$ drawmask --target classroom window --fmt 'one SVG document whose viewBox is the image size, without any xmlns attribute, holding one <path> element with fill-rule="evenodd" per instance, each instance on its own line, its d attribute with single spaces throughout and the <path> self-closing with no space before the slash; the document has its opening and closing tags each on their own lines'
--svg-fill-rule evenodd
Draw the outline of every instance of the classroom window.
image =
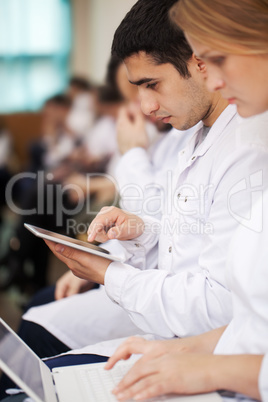
<svg viewBox="0 0 268 402">
<path fill-rule="evenodd" d="M 0 113 L 6 113 L 39 109 L 46 98 L 65 89 L 69 76 L 69 58 L 71 46 L 71 11 L 70 0 L 0 0 Z"/>
</svg>

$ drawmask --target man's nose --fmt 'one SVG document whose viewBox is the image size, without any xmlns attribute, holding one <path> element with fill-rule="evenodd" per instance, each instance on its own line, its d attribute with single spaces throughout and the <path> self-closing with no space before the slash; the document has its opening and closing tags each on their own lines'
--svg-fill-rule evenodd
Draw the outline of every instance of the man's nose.
<svg viewBox="0 0 268 402">
<path fill-rule="evenodd" d="M 157 111 L 159 109 L 159 105 L 158 103 L 154 97 L 148 94 L 140 93 L 141 109 L 144 114 L 149 116 L 150 115 Z"/>
</svg>

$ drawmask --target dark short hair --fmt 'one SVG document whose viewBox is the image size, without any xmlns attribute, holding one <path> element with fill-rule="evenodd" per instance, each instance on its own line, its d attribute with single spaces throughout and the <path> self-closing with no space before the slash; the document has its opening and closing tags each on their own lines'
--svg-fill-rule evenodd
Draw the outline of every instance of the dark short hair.
<svg viewBox="0 0 268 402">
<path fill-rule="evenodd" d="M 57 94 L 49 98 L 45 101 L 45 105 L 52 103 L 58 106 L 64 107 L 67 108 L 71 108 L 72 104 L 72 101 L 70 97 L 64 94 Z"/>
<path fill-rule="evenodd" d="M 191 77 L 188 68 L 188 63 L 193 53 L 182 32 L 169 18 L 169 10 L 175 4 L 177 0 L 138 0 L 137 2 L 127 14 L 117 29 L 114 36 L 112 47 L 112 54 L 124 60 L 136 53 L 143 51 L 147 53 L 153 59 L 156 64 L 161 64 L 170 63 L 175 67 L 182 77 L 186 78 Z"/>
<path fill-rule="evenodd" d="M 106 84 L 106 85 L 99 86 L 96 91 L 98 101 L 103 104 L 112 104 L 119 103 L 123 101 L 123 99 L 117 87 L 110 85 Z"/>
<path fill-rule="evenodd" d="M 116 55 L 112 55 L 108 63 L 107 68 L 106 79 L 105 81 L 107 85 L 112 86 L 117 88 L 117 75 L 119 68 L 122 64 L 122 59 L 118 58 Z"/>
<path fill-rule="evenodd" d="M 93 89 L 93 86 L 91 82 L 86 78 L 78 76 L 72 76 L 69 81 L 69 86 L 74 86 L 79 89 L 83 91 L 89 91 Z"/>
</svg>

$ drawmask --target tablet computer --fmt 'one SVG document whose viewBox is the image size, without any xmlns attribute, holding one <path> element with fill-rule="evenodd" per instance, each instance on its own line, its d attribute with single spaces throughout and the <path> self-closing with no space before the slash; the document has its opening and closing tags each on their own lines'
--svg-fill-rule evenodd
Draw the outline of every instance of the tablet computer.
<svg viewBox="0 0 268 402">
<path fill-rule="evenodd" d="M 86 242 L 66 236 L 38 227 L 25 223 L 24 222 L 24 226 L 35 235 L 43 239 L 49 240 L 53 242 L 61 244 L 83 251 L 99 256 L 103 257 L 112 261 L 118 261 L 122 262 L 122 259 L 113 255 L 107 250 L 88 242 Z"/>
</svg>

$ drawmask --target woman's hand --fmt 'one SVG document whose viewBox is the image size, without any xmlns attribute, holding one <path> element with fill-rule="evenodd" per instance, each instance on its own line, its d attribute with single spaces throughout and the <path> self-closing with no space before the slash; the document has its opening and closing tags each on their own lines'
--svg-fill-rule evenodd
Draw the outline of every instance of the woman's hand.
<svg viewBox="0 0 268 402">
<path fill-rule="evenodd" d="M 110 370 L 119 359 L 127 359 L 133 354 L 144 354 L 141 358 L 137 361 L 113 391 L 119 400 L 125 400 L 129 399 L 142 400 L 165 394 L 180 394 L 184 395 L 206 393 L 222 389 L 248 395 L 254 399 L 260 400 L 260 394 L 258 386 L 258 381 L 263 355 L 215 355 L 209 352 L 207 341 L 215 341 L 223 332 L 225 327 L 198 336 L 182 339 L 175 339 L 167 341 L 147 341 L 141 338 L 130 338 L 122 344 L 108 361 L 105 368 Z"/>
<path fill-rule="evenodd" d="M 165 394 L 184 394 L 182 395 L 211 392 L 217 389 L 217 383 L 213 375 L 215 355 L 205 354 L 191 354 L 176 352 L 171 353 L 167 353 L 157 356 L 149 354 L 145 355 L 139 360 L 133 366 L 114 390 L 113 392 L 119 400 L 127 400 L 132 398 L 136 400 L 142 400 Z"/>
<path fill-rule="evenodd" d="M 150 355 L 150 358 L 160 356 L 166 353 L 174 351 L 181 351 L 181 353 L 188 351 L 183 347 L 183 340 L 177 338 L 175 339 L 164 341 L 159 341 L 155 340 L 151 341 L 146 340 L 140 337 L 130 337 L 120 345 L 112 356 L 110 357 L 105 366 L 106 370 L 113 368 L 116 363 L 120 360 L 127 360 L 133 354 L 137 354 Z"/>
<path fill-rule="evenodd" d="M 169 340 L 159 341 L 155 340 L 151 341 L 146 340 L 140 337 L 130 337 L 119 346 L 115 352 L 109 359 L 106 365 L 106 369 L 110 369 L 120 360 L 126 360 L 133 354 L 141 354 L 153 356 L 158 356 L 163 354 L 176 352 L 181 353 L 213 353 L 215 347 L 219 339 L 226 327 L 221 327 L 219 328 L 200 335 L 184 338 L 176 338 Z"/>
</svg>

